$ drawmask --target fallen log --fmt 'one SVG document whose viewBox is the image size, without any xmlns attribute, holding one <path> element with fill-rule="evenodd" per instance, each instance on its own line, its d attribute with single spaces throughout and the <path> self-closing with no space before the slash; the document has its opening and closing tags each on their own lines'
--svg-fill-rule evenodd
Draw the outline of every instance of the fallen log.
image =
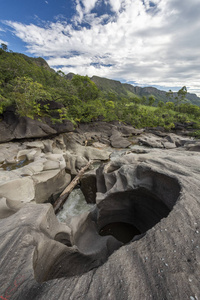
<svg viewBox="0 0 200 300">
<path fill-rule="evenodd" d="M 58 198 L 53 205 L 54 211 L 56 215 L 62 208 L 69 195 L 75 187 L 80 181 L 81 177 L 84 175 L 85 171 L 89 168 L 93 161 L 91 159 L 86 166 L 82 168 L 76 176 L 71 182 L 64 190 Z"/>
</svg>

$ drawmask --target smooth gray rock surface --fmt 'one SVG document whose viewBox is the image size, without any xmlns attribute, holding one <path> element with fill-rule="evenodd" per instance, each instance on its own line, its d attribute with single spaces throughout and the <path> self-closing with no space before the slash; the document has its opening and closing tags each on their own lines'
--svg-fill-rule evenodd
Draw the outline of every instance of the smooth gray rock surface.
<svg viewBox="0 0 200 300">
<path fill-rule="evenodd" d="M 51 120 L 44 120 L 47 122 L 42 122 L 37 120 L 33 120 L 27 117 L 19 117 L 14 113 L 14 109 L 15 108 L 11 107 L 1 115 L 2 119 L 0 123 L 0 143 L 4 143 L 15 139 L 38 138 L 46 137 L 65 132 L 69 132 L 73 131 L 74 127 L 71 122 L 66 120 L 61 124 L 53 124 Z"/>
<path fill-rule="evenodd" d="M 68 185 L 71 180 L 71 176 L 65 172 L 66 163 L 64 158 L 63 153 L 59 154 L 55 153 L 55 149 L 61 150 L 55 147 L 56 142 L 52 140 L 52 144 L 47 141 L 39 141 L 20 143 L 6 143 L 0 145 L 1 155 L 0 182 L 0 197 L 4 197 L 9 200 L 22 203 L 33 202 L 40 203 L 47 202 L 52 195 L 56 193 L 62 192 L 64 188 Z M 51 144 L 50 149 L 45 148 L 47 144 Z M 52 152 L 46 151 L 51 149 Z"/>
<path fill-rule="evenodd" d="M 141 135 L 144 130 L 145 129 L 136 129 L 131 126 L 128 126 L 116 121 L 117 122 L 109 122 L 111 123 L 103 122 L 93 122 L 89 124 L 80 124 L 78 128 L 76 130 L 83 138 L 84 136 L 84 140 L 92 144 L 98 142 L 110 145 L 115 148 L 125 148 L 131 145 L 131 143 L 128 139 L 129 137 Z"/>
<path fill-rule="evenodd" d="M 23 300 L 69 299 L 98 300 L 107 299 L 128 300 L 199 299 L 200 295 L 199 283 L 200 273 L 200 225 L 199 221 L 200 209 L 200 157 L 198 153 L 184 150 L 168 150 L 152 149 L 147 153 L 139 154 L 131 153 L 121 157 L 99 168 L 97 172 L 97 205 L 95 210 L 73 219 L 69 226 L 57 222 L 50 204 L 26 205 L 8 217 L 0 220 L 0 296 L 8 299 Z M 112 236 L 101 236 L 97 233 L 104 226 L 114 222 L 125 222 L 136 226 L 142 234 L 134 237 L 131 242 L 124 245 Z"/>
<path fill-rule="evenodd" d="M 74 133 L 71 133 L 67 134 L 63 134 L 62 136 L 65 147 L 65 151 L 64 155 L 66 163 L 66 169 L 69 170 L 71 174 L 76 175 L 81 168 L 85 166 L 88 162 L 90 160 L 99 160 L 104 161 L 108 160 L 111 153 L 110 149 L 99 149 L 89 146 L 84 146 L 83 144 L 83 140 L 80 140 L 78 135 Z"/>
<path fill-rule="evenodd" d="M 192 144 L 194 143 L 194 139 L 190 137 L 184 137 L 180 136 L 170 133 L 162 133 L 162 136 L 160 136 L 150 133 L 146 133 L 144 134 L 138 138 L 139 144 L 149 147 L 154 148 L 172 149 L 183 146 L 186 144 L 191 142 Z"/>
</svg>

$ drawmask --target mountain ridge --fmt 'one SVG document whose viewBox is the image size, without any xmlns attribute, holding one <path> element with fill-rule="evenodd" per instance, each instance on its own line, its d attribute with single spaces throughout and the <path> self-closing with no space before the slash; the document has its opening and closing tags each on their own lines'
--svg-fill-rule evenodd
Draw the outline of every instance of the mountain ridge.
<svg viewBox="0 0 200 300">
<path fill-rule="evenodd" d="M 168 92 L 160 90 L 154 87 L 149 86 L 145 87 L 134 86 L 130 84 L 126 83 L 122 83 L 119 81 L 96 76 L 95 75 L 90 78 L 97 86 L 102 92 L 112 92 L 117 94 L 120 96 L 127 96 L 132 97 L 130 96 L 148 97 L 152 95 L 156 98 L 156 102 L 162 101 L 165 102 L 171 101 L 174 102 L 177 95 L 176 91 L 173 94 L 173 98 L 170 99 L 166 94 Z M 200 106 L 200 97 L 199 97 L 195 94 L 187 92 L 186 98 L 190 104 L 191 103 Z"/>
</svg>

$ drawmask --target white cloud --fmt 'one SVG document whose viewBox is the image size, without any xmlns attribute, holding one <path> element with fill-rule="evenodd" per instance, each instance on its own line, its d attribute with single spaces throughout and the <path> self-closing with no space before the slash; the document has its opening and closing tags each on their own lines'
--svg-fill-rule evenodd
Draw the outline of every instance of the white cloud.
<svg viewBox="0 0 200 300">
<path fill-rule="evenodd" d="M 36 55 L 49 57 L 48 62 L 52 67 L 61 66 L 64 73 L 72 72 L 89 76 L 96 75 L 111 78 L 137 82 L 142 85 L 176 86 L 181 87 L 185 84 L 191 91 L 199 93 L 200 72 L 200 60 L 199 56 L 200 44 L 199 34 L 200 30 L 200 0 L 182 0 L 181 5 L 179 0 L 125 0 L 121 1 L 115 0 L 105 0 L 116 14 L 115 16 L 102 15 L 97 18 L 95 14 L 91 14 L 92 9 L 98 5 L 98 0 L 76 0 L 76 6 L 77 14 L 75 19 L 78 30 L 66 22 L 47 23 L 45 27 L 40 27 L 32 24 L 28 25 L 11 21 L 6 23 L 13 28 L 15 34 L 26 43 L 29 52 Z M 88 27 L 80 27 L 83 21 L 89 23 Z"/>
<path fill-rule="evenodd" d="M 78 23 L 81 23 L 86 15 L 87 18 L 87 14 L 89 14 L 96 5 L 97 4 L 99 0 L 75 0 L 76 2 L 76 8 L 77 14 L 74 18 L 74 21 Z"/>
<path fill-rule="evenodd" d="M 8 45 L 8 42 L 4 41 L 0 39 L 0 44 L 3 44 L 1 43 Z"/>
<path fill-rule="evenodd" d="M 122 1 L 120 0 L 109 0 L 109 2 L 113 11 L 116 12 L 118 12 L 120 10 L 122 3 Z"/>
<path fill-rule="evenodd" d="M 98 1 L 99 0 L 82 0 L 83 6 L 84 4 L 85 12 L 86 13 L 92 12 L 91 11 L 95 6 Z"/>
</svg>

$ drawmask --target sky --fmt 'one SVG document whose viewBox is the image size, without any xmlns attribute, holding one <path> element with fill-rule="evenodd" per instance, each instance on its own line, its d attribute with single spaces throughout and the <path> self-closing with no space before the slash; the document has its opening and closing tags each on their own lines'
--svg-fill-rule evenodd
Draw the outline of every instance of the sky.
<svg viewBox="0 0 200 300">
<path fill-rule="evenodd" d="M 163 90 L 170 90 L 176 91 L 185 85 L 190 93 L 195 93 L 200 97 L 200 0 L 106 0 L 36 0 L 32 1 L 24 0 L 0 0 L 0 43 L 8 44 L 8 49 L 35 57 L 43 57 L 51 67 L 57 70 L 61 70 L 66 74 L 70 72 L 91 77 L 94 75 L 129 83 L 140 86 L 153 86 Z"/>
</svg>

